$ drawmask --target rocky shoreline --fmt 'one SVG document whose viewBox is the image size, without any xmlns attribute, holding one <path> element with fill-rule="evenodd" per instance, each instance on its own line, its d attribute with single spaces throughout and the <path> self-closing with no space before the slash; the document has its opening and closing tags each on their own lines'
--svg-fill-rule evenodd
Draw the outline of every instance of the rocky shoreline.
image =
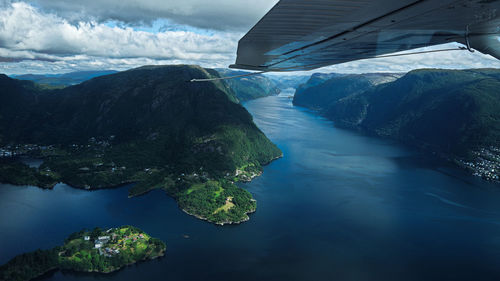
<svg viewBox="0 0 500 281">
<path fill-rule="evenodd" d="M 256 209 L 251 210 L 245 213 L 247 217 L 239 221 L 231 221 L 217 222 L 217 223 L 209 221 L 208 218 L 203 217 L 199 215 L 193 214 L 182 208 L 180 208 L 183 212 L 191 216 L 193 216 L 197 218 L 198 219 L 211 223 L 221 226 L 228 225 L 236 224 L 240 224 L 244 222 L 249 221 L 250 219 L 248 215 L 253 213 L 256 212 Z M 255 202 L 257 201 L 255 200 L 254 200 Z"/>
<path fill-rule="evenodd" d="M 140 262 L 148 261 L 157 259 L 165 256 L 166 250 L 161 251 L 158 255 L 146 258 L 133 262 L 123 265 L 120 267 L 114 268 L 108 271 L 104 271 L 92 270 L 85 271 L 69 270 L 71 271 L 80 272 L 91 273 L 95 273 L 108 274 L 119 271 L 120 270 L 126 267 L 136 264 Z M 58 269 L 60 268 L 55 268 L 52 270 Z"/>
</svg>

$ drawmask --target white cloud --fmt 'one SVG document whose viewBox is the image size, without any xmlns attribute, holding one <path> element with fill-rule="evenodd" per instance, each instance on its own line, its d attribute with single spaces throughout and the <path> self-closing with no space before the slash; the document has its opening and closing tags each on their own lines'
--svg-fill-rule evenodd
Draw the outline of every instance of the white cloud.
<svg viewBox="0 0 500 281">
<path fill-rule="evenodd" d="M 205 62 L 196 60 L 162 60 L 147 58 L 109 58 L 80 56 L 75 56 L 71 57 L 68 57 L 63 60 L 52 62 L 48 61 L 30 60 L 26 60 L 14 63 L 0 63 L 0 73 L 15 74 L 23 74 L 30 73 L 35 74 L 58 73 L 65 73 L 84 70 L 117 70 L 121 71 L 145 65 L 157 65 L 180 64 L 200 64 L 209 67 L 226 67 L 226 63 L 213 64 L 213 62 Z"/>
<path fill-rule="evenodd" d="M 187 31 L 167 31 L 155 34 L 142 31 L 137 31 L 129 27 L 112 27 L 94 22 L 80 22 L 74 25 L 63 19 L 51 14 L 43 14 L 33 7 L 25 3 L 14 3 L 10 8 L 0 11 L 0 46 L 14 51 L 31 51 L 48 54 L 60 55 L 85 54 L 93 56 L 112 57 L 140 57 L 163 58 L 196 59 L 205 58 L 220 59 L 224 54 L 233 53 L 236 46 L 237 35 L 230 33 L 222 33 L 215 35 L 203 35 Z"/>
<path fill-rule="evenodd" d="M 15 60 L 33 60 L 56 61 L 67 63 L 71 61 L 82 66 L 90 67 L 89 62 L 104 61 L 111 59 L 115 62 L 120 62 L 120 59 L 127 59 L 123 62 L 138 61 L 154 63 L 158 61 L 201 62 L 208 64 L 218 64 L 222 61 L 227 64 L 234 60 L 237 41 L 242 34 L 237 33 L 219 32 L 212 34 L 201 34 L 191 31 L 167 31 L 156 33 L 135 30 L 130 27 L 111 27 L 101 23 L 93 22 L 80 22 L 73 24 L 62 18 L 53 14 L 42 13 L 36 8 L 26 3 L 17 2 L 0 11 L 0 58 Z M 0 70 L 8 70 L 7 66 L 3 63 Z M 24 64 L 34 64 L 28 61 Z"/>
<path fill-rule="evenodd" d="M 500 60 L 488 55 L 483 54 L 477 51 L 473 53 L 466 50 L 458 50 L 462 45 L 458 43 L 450 43 L 448 44 L 440 45 L 422 48 L 401 52 L 395 54 L 402 54 L 449 49 L 457 49 L 457 51 L 436 52 L 383 58 L 376 58 L 360 60 L 316 69 L 309 71 L 302 71 L 283 73 L 281 75 L 308 75 L 319 72 L 324 73 L 330 73 L 334 72 L 341 73 L 369 73 L 378 72 L 405 73 L 414 69 L 430 68 L 451 69 L 488 68 L 500 68 Z"/>
<path fill-rule="evenodd" d="M 500 61 L 493 57 L 476 51 L 472 53 L 467 50 L 459 50 L 457 51 L 435 52 L 422 54 L 401 56 L 393 57 L 362 60 L 326 67 L 316 70 L 316 72 L 330 72 L 353 73 L 384 72 L 407 72 L 414 69 L 429 68 L 456 69 L 483 68 L 500 68 Z M 440 50 L 447 49 L 457 49 L 463 46 L 457 43 L 452 43 L 435 46 L 416 49 L 399 53 L 398 54 Z"/>
<path fill-rule="evenodd" d="M 234 62 L 238 39 L 275 4 L 278 0 L 258 0 L 250 3 L 240 0 L 186 0 L 182 1 L 162 0 L 91 0 L 83 1 L 43 0 L 0 0 L 0 72 L 7 74 L 65 72 L 80 70 L 114 69 L 123 70 L 147 64 L 197 64 L 207 67 L 224 67 Z M 480 68 L 489 67 L 500 68 L 500 62 L 492 57 L 483 55 L 477 52 L 473 54 L 466 51 L 459 51 L 357 61 L 323 68 L 310 72 L 335 72 L 352 73 L 375 72 L 404 72 L 417 68 Z M 153 21 L 166 18 L 166 24 L 172 21 L 177 23 L 155 30 L 149 30 L 146 22 Z M 450 46 L 433 46 L 426 50 L 445 48 Z M 197 29 L 193 25 L 204 29 Z M 133 25 L 144 23 L 140 26 Z"/>
<path fill-rule="evenodd" d="M 158 18 L 169 19 L 178 23 L 197 27 L 220 30 L 234 30 L 242 32 L 246 31 L 264 15 L 279 0 L 254 0 L 250 1 L 244 0 L 161 0 L 91 0 L 79 1 L 57 0 L 27 0 L 47 11 L 54 13 L 71 21 L 91 20 L 99 22 L 113 20 L 134 24 L 148 23 Z"/>
</svg>

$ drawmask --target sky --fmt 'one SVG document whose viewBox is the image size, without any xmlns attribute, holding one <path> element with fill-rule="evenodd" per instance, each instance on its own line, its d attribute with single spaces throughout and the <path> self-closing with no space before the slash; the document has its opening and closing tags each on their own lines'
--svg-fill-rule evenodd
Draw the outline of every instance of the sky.
<svg viewBox="0 0 500 281">
<path fill-rule="evenodd" d="M 9 74 L 28 74 L 62 73 L 87 70 L 124 70 L 145 65 L 172 64 L 195 64 L 211 68 L 226 67 L 235 61 L 238 40 L 279 0 L 174 0 L 87 0 L 83 1 L 65 0 L 0 0 L 0 73 Z M 417 68 L 450 68 L 454 69 L 491 67 L 500 68 L 500 62 L 488 55 L 465 52 L 439 53 L 357 61 L 315 70 L 314 72 L 362 73 L 371 72 L 404 72 Z M 443 48 L 439 46 L 430 49 Z"/>
</svg>

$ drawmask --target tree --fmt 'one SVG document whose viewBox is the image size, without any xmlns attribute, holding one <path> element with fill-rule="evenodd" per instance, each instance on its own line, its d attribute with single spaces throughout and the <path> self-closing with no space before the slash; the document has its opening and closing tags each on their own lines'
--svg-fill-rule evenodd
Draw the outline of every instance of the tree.
<svg viewBox="0 0 500 281">
<path fill-rule="evenodd" d="M 100 228 L 99 227 L 95 227 L 97 228 L 94 228 L 90 235 L 92 239 L 97 239 L 97 237 L 101 235 L 102 232 Z"/>
</svg>

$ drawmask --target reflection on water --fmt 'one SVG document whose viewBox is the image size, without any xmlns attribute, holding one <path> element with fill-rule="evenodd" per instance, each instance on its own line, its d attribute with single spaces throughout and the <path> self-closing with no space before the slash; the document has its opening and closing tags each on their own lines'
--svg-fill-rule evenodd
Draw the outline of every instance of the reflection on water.
<svg viewBox="0 0 500 281">
<path fill-rule="evenodd" d="M 88 192 L 59 185 L 52 191 L 28 187 L 0 186 L 0 262 L 4 262 L 15 255 L 38 247 L 47 248 L 58 244 L 70 233 L 84 227 L 132 224 L 167 242 L 167 256 L 162 259 L 129 267 L 109 276 L 57 272 L 42 279 L 49 280 L 288 280 L 500 280 L 500 195 L 496 186 L 476 179 L 444 163 L 420 156 L 416 152 L 386 140 L 368 137 L 349 131 L 334 128 L 332 123 L 305 110 L 294 108 L 289 98 L 277 96 L 251 101 L 245 105 L 258 125 L 284 152 L 284 157 L 267 166 L 263 175 L 243 187 L 248 189 L 258 201 L 258 209 L 249 222 L 238 226 L 218 227 L 195 219 L 179 210 L 173 200 L 159 190 L 138 198 L 127 199 L 127 188 Z"/>
</svg>

